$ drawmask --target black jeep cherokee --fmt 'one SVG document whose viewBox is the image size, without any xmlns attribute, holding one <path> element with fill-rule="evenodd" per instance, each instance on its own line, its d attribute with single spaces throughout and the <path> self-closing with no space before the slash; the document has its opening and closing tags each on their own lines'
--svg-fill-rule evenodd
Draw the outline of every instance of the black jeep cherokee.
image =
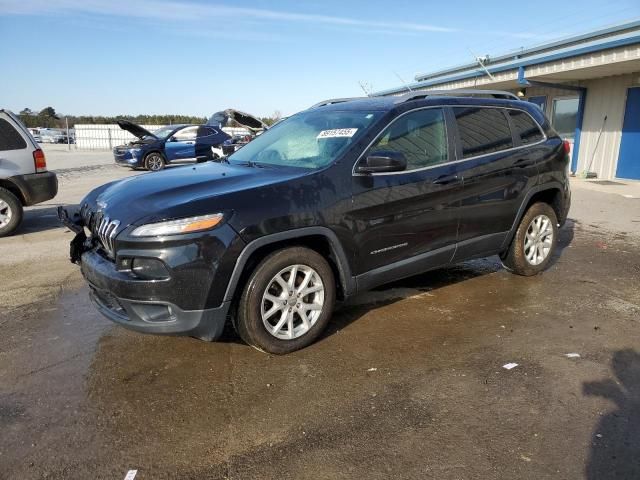
<svg viewBox="0 0 640 480">
<path fill-rule="evenodd" d="M 72 261 L 79 262 L 94 304 L 109 319 L 140 332 L 190 335 L 213 341 L 220 335 L 229 317 L 243 341 L 264 351 L 280 354 L 306 347 L 320 335 L 330 320 L 335 301 L 379 285 L 462 260 L 498 254 L 507 268 L 520 275 L 535 275 L 547 267 L 556 247 L 558 227 L 565 221 L 570 203 L 567 148 L 538 107 L 505 92 L 414 92 L 405 96 L 330 100 L 290 117 L 222 161 L 177 168 L 157 174 L 145 174 L 100 186 L 87 195 L 77 212 L 59 211 L 62 221 L 78 233 L 71 246 Z"/>
</svg>

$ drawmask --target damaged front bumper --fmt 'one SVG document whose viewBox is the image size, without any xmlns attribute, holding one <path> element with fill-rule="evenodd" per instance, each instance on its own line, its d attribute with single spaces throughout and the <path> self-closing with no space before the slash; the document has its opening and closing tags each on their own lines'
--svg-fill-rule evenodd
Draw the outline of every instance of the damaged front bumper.
<svg viewBox="0 0 640 480">
<path fill-rule="evenodd" d="M 80 264 L 82 273 L 90 288 L 90 298 L 99 311 L 107 318 L 127 328 L 144 333 L 159 334 L 187 335 L 209 340 L 216 340 L 223 331 L 231 302 L 224 302 L 217 308 L 186 310 L 181 308 L 173 302 L 161 300 L 163 291 L 171 288 L 171 281 L 155 281 L 138 279 L 125 272 L 118 271 L 114 263 L 106 259 L 94 249 L 83 253 Z"/>
<path fill-rule="evenodd" d="M 81 266 L 81 271 L 90 288 L 90 298 L 100 313 L 112 321 L 130 329 L 145 333 L 158 334 L 187 335 L 209 340 L 216 340 L 223 331 L 231 303 L 224 301 L 214 308 L 206 308 L 207 289 L 185 288 L 185 273 L 191 280 L 197 273 L 201 280 L 200 285 L 207 285 L 206 275 L 201 266 L 194 272 L 194 262 L 201 259 L 189 259 L 182 245 L 175 247 L 167 246 L 160 255 L 172 267 L 167 267 L 168 277 L 163 279 L 147 279 L 138 277 L 130 270 L 119 269 L 115 261 L 106 256 L 97 239 L 87 234 L 80 212 L 71 212 L 63 207 L 58 207 L 58 216 L 61 222 L 76 234 L 70 244 L 70 260 Z M 151 258 L 149 250 L 129 248 L 128 252 L 132 255 L 129 265 L 137 258 Z"/>
<path fill-rule="evenodd" d="M 82 224 L 82 220 L 78 212 L 74 212 L 70 215 L 68 211 L 64 207 L 60 206 L 57 209 L 58 218 L 60 222 L 76 234 L 72 241 L 70 243 L 70 261 L 76 264 L 80 263 L 82 253 L 93 248 L 92 240 L 87 237 Z"/>
</svg>

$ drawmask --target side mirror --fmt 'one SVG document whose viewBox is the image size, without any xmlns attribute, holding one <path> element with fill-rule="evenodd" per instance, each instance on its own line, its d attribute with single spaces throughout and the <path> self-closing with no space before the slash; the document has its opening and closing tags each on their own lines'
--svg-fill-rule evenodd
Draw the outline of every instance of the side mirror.
<svg viewBox="0 0 640 480">
<path fill-rule="evenodd" d="M 173 136 L 171 136 L 168 140 L 168 142 L 177 142 L 178 140 Z"/>
<path fill-rule="evenodd" d="M 357 173 L 372 173 L 393 172 L 404 171 L 407 167 L 407 162 L 405 157 L 401 152 L 393 151 L 377 151 L 370 154 L 360 162 L 356 170 Z"/>
</svg>

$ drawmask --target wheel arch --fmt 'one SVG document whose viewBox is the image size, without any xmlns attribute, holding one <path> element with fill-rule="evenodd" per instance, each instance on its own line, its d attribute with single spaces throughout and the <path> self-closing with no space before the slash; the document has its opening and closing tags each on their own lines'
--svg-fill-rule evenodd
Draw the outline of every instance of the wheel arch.
<svg viewBox="0 0 640 480">
<path fill-rule="evenodd" d="M 299 229 L 291 230 L 261 237 L 249 243 L 243 250 L 238 258 L 225 292 L 224 301 L 232 301 L 237 299 L 252 272 L 262 259 L 273 252 L 287 247 L 300 246 L 309 248 L 319 253 L 327 260 L 333 271 L 336 280 L 337 294 L 338 298 L 343 299 L 349 296 L 355 292 L 355 280 L 352 274 L 344 249 L 333 231 L 326 227 L 308 227 Z"/>
<path fill-rule="evenodd" d="M 521 204 L 514 222 L 502 245 L 503 249 L 508 248 L 512 241 L 518 227 L 523 217 L 533 203 L 541 202 L 549 204 L 553 209 L 556 214 L 558 220 L 562 225 L 563 221 L 563 217 L 566 213 L 564 210 L 564 203 L 563 188 L 560 183 L 554 182 L 553 183 L 536 186 L 529 191 Z"/>
<path fill-rule="evenodd" d="M 146 160 L 148 156 L 154 153 L 160 154 L 164 161 L 165 161 L 165 165 L 167 162 L 167 158 L 165 153 L 162 148 L 157 147 L 155 147 L 144 153 L 143 157 L 143 162 L 146 166 Z"/>
<path fill-rule="evenodd" d="M 4 188 L 16 196 L 24 207 L 27 203 L 26 198 L 24 192 L 20 189 L 18 185 L 7 179 L 0 179 L 0 187 Z"/>
</svg>

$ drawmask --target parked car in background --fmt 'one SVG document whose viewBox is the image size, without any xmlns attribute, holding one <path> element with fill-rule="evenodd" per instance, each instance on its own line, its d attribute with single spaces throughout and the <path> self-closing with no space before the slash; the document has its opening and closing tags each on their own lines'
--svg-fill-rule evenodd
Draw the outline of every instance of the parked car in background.
<svg viewBox="0 0 640 480">
<path fill-rule="evenodd" d="M 36 128 L 30 128 L 28 129 L 34 139 L 38 143 L 42 143 L 42 138 L 40 133 L 40 129 Z"/>
<path fill-rule="evenodd" d="M 113 150 L 115 160 L 118 165 L 129 167 L 133 169 L 142 168 L 152 171 L 162 170 L 167 164 L 180 162 L 195 161 L 199 162 L 213 159 L 220 155 L 212 149 L 221 149 L 222 144 L 231 137 L 221 129 L 208 125 L 188 125 L 184 124 L 167 126 L 151 132 L 136 124 L 125 120 L 121 120 L 117 122 L 121 128 L 133 134 L 137 139 L 125 145 L 116 146 Z"/>
<path fill-rule="evenodd" d="M 258 118 L 250 114 L 233 109 L 227 109 L 213 114 L 207 124 L 216 126 L 220 128 L 231 127 L 241 127 L 246 130 L 249 134 L 234 135 L 223 144 L 221 156 L 226 156 L 233 153 L 247 144 L 254 138 L 262 133 L 269 128 L 269 127 Z"/>
<path fill-rule="evenodd" d="M 474 258 L 499 255 L 506 269 L 523 276 L 537 275 L 548 267 L 556 251 L 559 228 L 566 220 L 570 204 L 567 143 L 562 140 L 538 107 L 507 92 L 454 91 L 450 92 L 414 92 L 403 96 L 326 101 L 282 121 L 221 162 L 131 178 L 97 187 L 81 201 L 79 211 L 58 211 L 63 222 L 78 233 L 71 245 L 72 260 L 79 263 L 98 311 L 123 326 L 146 333 L 191 335 L 210 340 L 219 337 L 229 316 L 241 339 L 261 350 L 281 354 L 304 348 L 320 336 L 330 320 L 335 300 L 422 272 Z"/>
<path fill-rule="evenodd" d="M 64 131 L 57 129 L 44 128 L 40 129 L 40 133 L 42 141 L 42 143 L 63 144 L 67 144 L 67 135 Z"/>
<path fill-rule="evenodd" d="M 47 171 L 45 155 L 29 131 L 14 114 L 7 110 L 0 109 L 0 238 L 13 233 L 21 223 L 23 216 L 23 207 L 33 205 L 54 198 L 57 193 L 58 183 L 55 173 Z"/>
</svg>

